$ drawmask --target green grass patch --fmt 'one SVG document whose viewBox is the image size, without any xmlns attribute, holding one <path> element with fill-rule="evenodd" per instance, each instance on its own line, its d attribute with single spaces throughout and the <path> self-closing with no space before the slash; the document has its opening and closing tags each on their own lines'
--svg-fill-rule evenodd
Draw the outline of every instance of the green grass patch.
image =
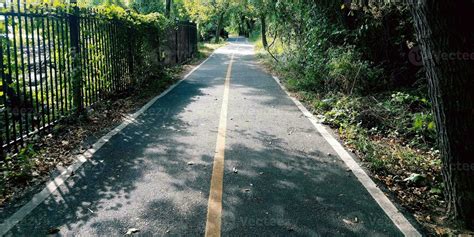
<svg viewBox="0 0 474 237">
<path fill-rule="evenodd" d="M 224 40 L 221 40 L 220 43 L 214 43 L 214 41 L 206 42 L 200 42 L 198 43 L 199 57 L 202 58 L 208 57 L 208 56 L 212 54 L 213 51 L 227 44 L 228 43 Z"/>
</svg>

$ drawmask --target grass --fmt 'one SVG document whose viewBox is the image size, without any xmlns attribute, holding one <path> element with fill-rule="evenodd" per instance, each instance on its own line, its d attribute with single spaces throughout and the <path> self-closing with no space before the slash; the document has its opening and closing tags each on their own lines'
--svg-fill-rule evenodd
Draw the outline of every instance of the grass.
<svg viewBox="0 0 474 237">
<path fill-rule="evenodd" d="M 267 54 L 266 51 L 263 46 L 261 34 L 258 32 L 254 33 L 252 33 L 249 38 L 249 42 L 253 43 L 255 45 L 255 49 L 258 57 L 262 58 L 263 55 Z M 280 54 L 284 52 L 285 50 L 285 46 L 281 40 L 279 38 L 275 39 L 271 36 L 267 36 L 267 40 L 269 45 L 270 45 L 269 49 L 272 54 Z"/>
<path fill-rule="evenodd" d="M 212 39 L 210 42 L 199 42 L 198 46 L 199 54 L 199 58 L 204 58 L 209 56 L 215 50 L 227 44 L 226 41 L 222 40 L 220 40 L 220 42 L 216 44 Z"/>
</svg>

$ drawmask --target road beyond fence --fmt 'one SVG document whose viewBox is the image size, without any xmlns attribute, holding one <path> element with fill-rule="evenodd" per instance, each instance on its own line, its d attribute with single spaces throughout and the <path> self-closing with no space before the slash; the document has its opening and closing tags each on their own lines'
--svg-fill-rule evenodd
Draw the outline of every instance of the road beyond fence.
<svg viewBox="0 0 474 237">
<path fill-rule="evenodd" d="M 68 7 L 53 8 L 46 5 L 28 6 L 20 3 L 0 6 L 0 75 L 1 79 L 0 104 L 0 151 L 3 157 L 6 152 L 16 151 L 28 137 L 48 129 L 62 118 L 77 110 L 81 110 L 115 94 L 134 89 L 145 83 L 152 73 L 165 66 L 183 63 L 193 57 L 197 51 L 197 33 L 195 23 L 181 22 L 174 24 L 158 24 L 162 19 L 157 15 L 155 21 L 144 20 L 142 15 L 126 12 L 121 18 L 111 15 L 100 9 L 85 9 L 68 6 Z"/>
</svg>

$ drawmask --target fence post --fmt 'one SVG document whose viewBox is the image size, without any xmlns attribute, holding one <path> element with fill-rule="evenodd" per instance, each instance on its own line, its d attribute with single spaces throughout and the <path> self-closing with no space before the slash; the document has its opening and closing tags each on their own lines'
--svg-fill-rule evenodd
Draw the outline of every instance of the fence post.
<svg viewBox="0 0 474 237">
<path fill-rule="evenodd" d="M 0 74 L 2 85 L 1 92 L 2 90 L 2 97 L 4 106 L 4 118 L 3 116 L 4 121 L 1 121 L 2 125 L 2 130 L 0 130 L 0 161 L 3 161 L 6 156 L 6 152 L 3 148 L 4 143 L 3 139 L 4 133 L 5 135 L 5 144 L 8 144 L 9 140 L 9 134 L 8 129 L 9 129 L 7 105 L 7 94 L 6 96 L 8 84 L 4 68 L 4 58 L 3 43 L 0 43 Z M 3 36 L 0 36 L 0 40 L 3 41 Z M 1 131 L 4 129 L 6 131 Z"/>
<path fill-rule="evenodd" d="M 191 45 L 191 24 L 189 21 L 188 24 L 187 35 L 188 51 L 188 57 L 189 59 L 192 58 Z"/>
<path fill-rule="evenodd" d="M 133 50 L 135 49 L 135 40 L 134 42 L 135 37 L 142 37 L 137 34 L 134 37 L 133 30 L 130 26 L 128 29 L 127 27 L 128 35 L 128 61 L 129 73 L 130 81 L 132 84 L 132 86 L 135 86 L 137 84 L 135 79 L 134 66 L 134 54 Z"/>
<path fill-rule="evenodd" d="M 70 3 L 73 4 L 72 12 L 69 16 L 70 42 L 70 49 L 72 61 L 71 77 L 72 83 L 72 92 L 74 113 L 78 114 L 82 114 L 84 111 L 84 106 L 82 92 L 82 86 L 83 82 L 80 57 L 81 52 L 79 38 L 80 40 L 79 15 L 79 10 L 77 6 L 77 0 L 70 0 Z"/>
<path fill-rule="evenodd" d="M 176 64 L 179 64 L 179 45 L 178 38 L 179 24 L 178 24 L 174 27 L 176 28 L 175 31 L 175 42 L 176 58 Z"/>
</svg>

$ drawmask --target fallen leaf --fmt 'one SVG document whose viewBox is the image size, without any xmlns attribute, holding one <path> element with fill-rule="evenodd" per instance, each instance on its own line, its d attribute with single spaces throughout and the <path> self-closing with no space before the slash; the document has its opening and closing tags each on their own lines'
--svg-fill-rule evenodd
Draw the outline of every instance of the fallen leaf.
<svg viewBox="0 0 474 237">
<path fill-rule="evenodd" d="M 415 173 L 412 173 L 408 178 L 404 179 L 405 182 L 409 182 L 418 183 L 425 179 L 425 177 L 423 175 Z"/>
<path fill-rule="evenodd" d="M 131 234 L 139 232 L 141 230 L 139 230 L 135 228 L 129 228 L 127 232 L 126 231 L 126 235 L 131 235 Z"/>
<path fill-rule="evenodd" d="M 343 219 L 343 221 L 345 224 L 352 225 L 356 225 L 354 224 L 358 223 L 358 218 L 356 217 L 355 216 L 354 220 L 347 219 Z"/>
</svg>

